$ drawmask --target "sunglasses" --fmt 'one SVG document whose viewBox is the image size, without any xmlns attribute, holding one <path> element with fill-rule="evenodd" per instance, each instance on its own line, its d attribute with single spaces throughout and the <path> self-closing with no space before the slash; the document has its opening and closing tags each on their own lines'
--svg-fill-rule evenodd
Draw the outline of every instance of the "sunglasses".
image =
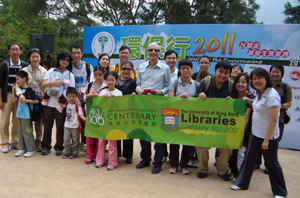
<svg viewBox="0 0 300 198">
<path fill-rule="evenodd" d="M 161 50 L 157 49 L 148 49 L 148 52 L 153 52 L 151 51 L 159 52 Z"/>
<path fill-rule="evenodd" d="M 121 68 L 121 70 L 126 71 L 124 70 L 128 71 L 132 71 L 132 69 L 130 68 Z"/>
</svg>

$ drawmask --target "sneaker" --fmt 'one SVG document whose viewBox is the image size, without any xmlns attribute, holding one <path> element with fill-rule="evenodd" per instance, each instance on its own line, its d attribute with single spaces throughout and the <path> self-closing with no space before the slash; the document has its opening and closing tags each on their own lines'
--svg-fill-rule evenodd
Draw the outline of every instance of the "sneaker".
<svg viewBox="0 0 300 198">
<path fill-rule="evenodd" d="M 71 158 L 69 159 L 73 159 L 78 157 L 79 156 L 73 153 L 71 153 L 69 157 Z"/>
<path fill-rule="evenodd" d="M 26 152 L 24 155 L 25 159 L 26 158 L 32 157 L 36 155 L 36 151 L 32 151 L 34 152 Z"/>
<path fill-rule="evenodd" d="M 170 174 L 176 174 L 177 172 L 177 168 L 175 167 L 171 167 L 169 171 Z"/>
<path fill-rule="evenodd" d="M 267 168 L 265 168 L 264 171 L 265 174 L 268 174 L 269 172 Z"/>
<path fill-rule="evenodd" d="M 284 196 L 276 195 L 275 194 L 274 198 L 286 198 Z"/>
<path fill-rule="evenodd" d="M 62 151 L 58 150 L 56 150 L 55 153 L 56 156 L 61 156 L 63 154 Z"/>
<path fill-rule="evenodd" d="M 96 163 L 95 166 L 97 168 L 101 168 L 103 166 L 101 165 Z"/>
<path fill-rule="evenodd" d="M 67 153 L 66 152 L 63 156 L 64 159 L 69 158 L 71 156 Z"/>
<path fill-rule="evenodd" d="M 186 168 L 182 168 L 182 174 L 185 175 L 189 175 L 190 173 L 188 169 Z"/>
<path fill-rule="evenodd" d="M 189 160 L 188 165 L 188 167 L 193 167 L 193 160 Z"/>
<path fill-rule="evenodd" d="M 86 144 L 82 143 L 80 145 L 81 151 L 86 152 Z"/>
<path fill-rule="evenodd" d="M 42 155 L 44 156 L 48 155 L 51 151 L 50 150 L 42 149 Z"/>
<path fill-rule="evenodd" d="M 232 185 L 230 188 L 233 190 L 244 190 L 242 188 L 236 185 Z"/>
<path fill-rule="evenodd" d="M 224 181 L 228 181 L 232 180 L 232 174 L 228 173 L 230 174 L 225 174 L 219 175 L 218 173 L 218 176 L 222 178 Z"/>
<path fill-rule="evenodd" d="M 203 178 L 207 177 L 207 173 L 199 172 L 197 173 L 197 177 L 202 179 Z"/>
<path fill-rule="evenodd" d="M 198 168 L 199 164 L 198 160 L 194 160 L 192 166 L 194 168 Z"/>
<path fill-rule="evenodd" d="M 25 151 L 23 150 L 19 150 L 19 151 L 15 153 L 15 157 L 19 157 L 24 155 L 25 153 Z"/>
<path fill-rule="evenodd" d="M 110 171 L 115 169 L 115 167 L 109 166 L 108 165 L 107 170 L 109 170 Z"/>
<path fill-rule="evenodd" d="M 87 164 L 90 164 L 94 161 L 90 158 L 88 156 L 85 160 L 86 165 Z"/>
<path fill-rule="evenodd" d="M 10 150 L 8 146 L 3 146 L 1 151 L 4 153 L 8 153 Z"/>
<path fill-rule="evenodd" d="M 36 148 L 36 152 L 42 152 L 42 148 L 39 144 Z"/>
</svg>

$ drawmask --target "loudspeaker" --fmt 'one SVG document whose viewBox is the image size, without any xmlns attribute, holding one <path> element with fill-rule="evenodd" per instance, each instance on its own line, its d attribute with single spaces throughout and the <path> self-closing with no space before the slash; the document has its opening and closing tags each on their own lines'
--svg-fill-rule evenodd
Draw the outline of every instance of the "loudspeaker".
<svg viewBox="0 0 300 198">
<path fill-rule="evenodd" d="M 43 37 L 41 34 L 30 34 L 29 39 L 30 50 L 32 48 L 37 48 L 41 51 L 42 51 Z"/>
<path fill-rule="evenodd" d="M 42 47 L 42 54 L 54 54 L 55 52 L 55 35 L 53 34 L 43 34 L 42 37 L 43 42 Z"/>
</svg>

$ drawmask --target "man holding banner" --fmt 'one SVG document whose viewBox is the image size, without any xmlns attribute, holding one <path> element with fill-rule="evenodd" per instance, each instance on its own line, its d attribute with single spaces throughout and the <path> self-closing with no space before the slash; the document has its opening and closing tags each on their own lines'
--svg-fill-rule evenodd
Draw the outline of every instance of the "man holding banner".
<svg viewBox="0 0 300 198">
<path fill-rule="evenodd" d="M 161 96 L 165 95 L 168 91 L 168 87 L 170 83 L 170 70 L 168 66 L 160 62 L 158 59 L 160 52 L 160 47 L 155 43 L 151 43 L 148 47 L 147 53 L 149 57 L 149 61 L 142 63 L 139 67 L 137 74 L 137 86 L 136 90 L 138 94 L 142 95 L 143 94 L 148 94 Z M 156 174 L 160 172 L 162 164 L 162 160 L 164 156 L 166 145 L 161 143 L 155 143 L 154 147 L 156 152 L 155 153 L 152 171 L 151 170 L 152 174 Z M 143 141 L 145 140 L 140 140 L 141 147 L 141 151 L 140 155 L 143 160 L 135 167 L 139 169 L 150 165 L 151 157 L 151 142 Z"/>
<path fill-rule="evenodd" d="M 231 65 L 226 61 L 221 61 L 216 64 L 215 69 L 215 76 L 209 76 L 204 79 L 200 81 L 200 86 L 197 92 L 198 96 L 199 97 L 204 99 L 209 98 L 225 98 L 230 96 L 232 88 L 233 82 L 229 79 L 229 75 L 231 72 Z M 227 149 L 219 148 L 219 156 L 216 162 L 217 174 L 225 181 L 229 181 L 231 178 L 231 174 L 228 174 L 229 169 L 228 166 L 228 162 L 230 158 L 231 154 L 231 150 Z M 197 154 L 199 161 L 199 171 L 197 174 L 197 178 L 206 178 L 208 171 L 209 151 L 210 147 L 196 147 Z"/>
</svg>

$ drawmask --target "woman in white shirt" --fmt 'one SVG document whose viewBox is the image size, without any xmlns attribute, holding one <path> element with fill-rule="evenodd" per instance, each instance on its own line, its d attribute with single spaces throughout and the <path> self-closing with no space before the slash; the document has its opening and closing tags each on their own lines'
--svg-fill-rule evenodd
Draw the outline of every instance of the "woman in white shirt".
<svg viewBox="0 0 300 198">
<path fill-rule="evenodd" d="M 50 152 L 52 147 L 51 145 L 53 122 L 56 121 L 56 143 L 54 147 L 56 156 L 62 155 L 62 151 L 64 150 L 63 141 L 64 128 L 64 124 L 66 116 L 66 110 L 64 107 L 62 113 L 59 113 L 56 107 L 58 106 L 59 97 L 55 96 L 51 96 L 47 105 L 43 107 L 44 115 L 44 134 L 42 142 L 42 155 L 48 155 Z M 66 52 L 62 52 L 57 56 L 57 61 L 56 68 L 58 68 L 62 71 L 63 81 L 60 81 L 57 79 L 50 82 L 50 75 L 54 70 L 55 68 L 51 68 L 46 74 L 44 78 L 44 82 L 42 83 L 42 87 L 44 88 L 52 86 L 59 86 L 63 85 L 63 94 L 66 99 L 66 91 L 68 87 L 75 87 L 75 80 L 74 75 L 70 72 L 72 67 L 72 59 L 70 54 Z"/>
<path fill-rule="evenodd" d="M 251 103 L 253 108 L 252 125 L 252 134 L 250 137 L 245 159 L 241 169 L 234 183 L 235 185 L 231 186 L 231 190 L 244 190 L 248 189 L 258 154 L 262 149 L 266 167 L 269 171 L 269 178 L 273 194 L 277 198 L 287 196 L 287 191 L 283 174 L 282 169 L 279 163 L 277 155 L 278 149 L 278 143 L 279 131 L 278 122 L 280 106 L 280 97 L 276 90 L 273 88 L 273 84 L 269 74 L 264 68 L 256 68 L 250 73 L 251 82 L 251 86 L 257 90 L 256 98 L 253 101 L 245 96 L 244 99 L 247 103 Z"/>
</svg>

